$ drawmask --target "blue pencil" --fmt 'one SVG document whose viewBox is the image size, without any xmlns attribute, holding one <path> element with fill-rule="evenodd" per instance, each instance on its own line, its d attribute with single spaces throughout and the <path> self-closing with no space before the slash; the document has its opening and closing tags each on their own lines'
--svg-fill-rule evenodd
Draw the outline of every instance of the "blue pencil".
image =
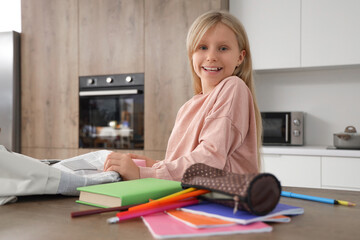
<svg viewBox="0 0 360 240">
<path fill-rule="evenodd" d="M 330 204 L 335 204 L 347 206 L 355 206 L 356 204 L 347 201 L 331 199 L 327 198 L 312 196 L 300 194 L 285 191 L 281 191 L 281 196 L 285 197 L 296 198 L 300 199 L 313 201 Z"/>
</svg>

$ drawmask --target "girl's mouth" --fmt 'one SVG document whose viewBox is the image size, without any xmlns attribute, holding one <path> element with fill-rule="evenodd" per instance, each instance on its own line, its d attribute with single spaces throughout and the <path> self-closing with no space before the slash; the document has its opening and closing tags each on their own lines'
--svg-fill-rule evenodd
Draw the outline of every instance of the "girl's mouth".
<svg viewBox="0 0 360 240">
<path fill-rule="evenodd" d="M 216 72 L 221 70 L 223 68 L 221 67 L 207 67 L 203 66 L 202 68 L 206 71 Z"/>
</svg>

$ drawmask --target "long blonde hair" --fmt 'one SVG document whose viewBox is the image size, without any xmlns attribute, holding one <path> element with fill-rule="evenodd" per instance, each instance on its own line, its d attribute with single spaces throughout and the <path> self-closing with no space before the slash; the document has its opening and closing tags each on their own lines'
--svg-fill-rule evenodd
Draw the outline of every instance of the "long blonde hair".
<svg viewBox="0 0 360 240">
<path fill-rule="evenodd" d="M 252 94 L 256 120 L 257 140 L 257 145 L 258 165 L 260 170 L 261 161 L 260 148 L 262 145 L 262 121 L 255 94 L 255 89 L 253 75 L 252 62 L 249 41 L 245 29 L 239 20 L 228 12 L 220 11 L 210 11 L 198 17 L 193 23 L 188 32 L 186 46 L 187 44 L 187 51 L 192 75 L 194 91 L 196 95 L 202 91 L 201 80 L 195 72 L 193 66 L 192 56 L 205 33 L 212 27 L 219 23 L 225 24 L 227 26 L 234 32 L 237 39 L 240 50 L 245 50 L 246 52 L 244 60 L 239 67 L 236 68 L 233 75 L 237 76 L 243 80 L 250 90 Z"/>
</svg>

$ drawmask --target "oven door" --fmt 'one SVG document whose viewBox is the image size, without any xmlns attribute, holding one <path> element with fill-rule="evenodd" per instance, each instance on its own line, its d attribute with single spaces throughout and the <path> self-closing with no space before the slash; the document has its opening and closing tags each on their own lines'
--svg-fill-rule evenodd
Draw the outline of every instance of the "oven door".
<svg viewBox="0 0 360 240">
<path fill-rule="evenodd" d="M 261 114 L 262 118 L 263 130 L 263 145 L 285 145 L 290 144 L 291 141 L 290 136 L 290 128 L 289 124 L 290 118 L 290 112 L 262 112 Z"/>
<path fill-rule="evenodd" d="M 88 91 L 80 91 L 79 104 L 80 113 L 79 144 L 79 148 L 99 148 L 122 149 L 144 149 L 144 105 L 143 86 L 140 87 L 131 89 L 120 89 Z"/>
</svg>

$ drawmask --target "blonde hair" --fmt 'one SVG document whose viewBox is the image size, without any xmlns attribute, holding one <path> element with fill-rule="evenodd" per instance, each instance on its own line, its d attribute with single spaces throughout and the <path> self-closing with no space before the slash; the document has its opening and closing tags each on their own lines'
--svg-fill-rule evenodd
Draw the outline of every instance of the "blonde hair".
<svg viewBox="0 0 360 240">
<path fill-rule="evenodd" d="M 244 60 L 239 67 L 236 68 L 233 75 L 237 76 L 243 80 L 250 90 L 252 94 L 256 120 L 257 140 L 257 145 L 258 165 L 260 170 L 261 159 L 260 148 L 262 145 L 262 121 L 255 95 L 255 89 L 253 75 L 252 62 L 249 41 L 245 29 L 239 20 L 228 12 L 220 11 L 210 11 L 198 17 L 193 23 L 188 32 L 186 46 L 192 75 L 194 91 L 196 95 L 202 91 L 201 80 L 195 72 L 193 66 L 192 56 L 205 33 L 212 27 L 219 23 L 224 24 L 232 30 L 235 34 L 240 50 L 245 50 L 246 54 Z"/>
</svg>

